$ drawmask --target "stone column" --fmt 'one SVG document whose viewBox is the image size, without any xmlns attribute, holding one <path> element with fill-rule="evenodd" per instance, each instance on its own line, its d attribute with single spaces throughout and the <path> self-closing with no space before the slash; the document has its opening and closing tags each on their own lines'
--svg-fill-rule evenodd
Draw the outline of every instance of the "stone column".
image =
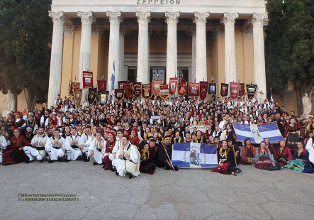
<svg viewBox="0 0 314 220">
<path fill-rule="evenodd" d="M 150 12 L 136 12 L 136 17 L 137 15 L 139 25 L 138 38 L 138 52 L 137 73 L 137 81 L 145 84 L 150 83 L 149 64 L 149 49 L 148 28 L 148 24 L 150 21 Z"/>
<path fill-rule="evenodd" d="M 108 58 L 108 71 L 107 86 L 107 90 L 111 92 L 112 78 L 112 74 L 115 76 L 114 89 L 118 88 L 118 82 L 121 78 L 120 69 L 120 28 L 121 16 L 121 12 L 107 12 L 106 14 L 108 18 L 109 16 L 110 26 L 109 45 Z"/>
<path fill-rule="evenodd" d="M 253 34 L 254 66 L 254 80 L 257 85 L 257 97 L 259 101 L 263 101 L 265 100 L 267 95 L 266 82 L 265 62 L 264 47 L 264 38 L 263 25 L 264 21 L 268 18 L 266 14 L 253 14 L 252 22 L 253 26 Z"/>
<path fill-rule="evenodd" d="M 167 56 L 166 77 L 166 81 L 167 85 L 169 83 L 169 79 L 175 77 L 177 72 L 177 25 L 180 14 L 179 12 L 166 12 L 165 14 L 167 26 Z"/>
<path fill-rule="evenodd" d="M 238 13 L 224 13 L 224 17 L 221 19 L 221 23 L 224 23 L 225 29 L 225 83 L 236 82 L 237 80 L 236 71 L 236 67 L 235 46 L 235 28 L 234 30 L 235 19 L 239 17 Z"/>
<path fill-rule="evenodd" d="M 92 13 L 91 11 L 89 12 L 78 12 L 78 16 L 79 18 L 80 16 L 82 25 L 81 34 L 80 56 L 79 71 L 79 77 L 80 87 L 83 88 L 83 71 L 89 71 L 90 67 L 90 61 L 91 41 L 91 36 L 92 24 L 95 20 L 95 18 Z M 81 106 L 87 98 L 87 89 L 83 89 L 81 103 Z"/>
<path fill-rule="evenodd" d="M 191 32 L 192 44 L 192 68 L 190 72 L 189 70 L 189 76 L 188 81 L 190 82 L 194 82 L 196 75 L 196 32 L 195 27 L 192 27 L 191 30 L 190 34 Z"/>
<path fill-rule="evenodd" d="M 196 70 L 196 76 L 195 76 L 197 84 L 200 81 L 207 81 L 207 69 L 206 48 L 206 23 L 208 16 L 209 18 L 209 13 L 207 12 L 201 13 L 196 11 L 194 19 L 194 23 L 196 23 L 196 67 L 195 72 Z"/>
<path fill-rule="evenodd" d="M 120 29 L 120 33 L 119 38 L 120 40 L 119 44 L 120 42 L 120 61 L 119 59 L 120 65 L 120 69 L 119 71 L 121 76 L 120 80 L 127 80 L 128 76 L 127 78 L 127 72 L 125 72 L 124 63 L 124 42 L 125 42 L 124 40 L 126 29 L 125 27 L 121 27 Z"/>
<path fill-rule="evenodd" d="M 65 18 L 63 14 L 63 12 L 49 12 L 49 16 L 51 17 L 53 22 L 52 45 L 51 51 L 50 70 L 49 82 L 48 99 L 48 105 L 49 107 L 54 105 L 54 101 L 57 99 L 58 94 L 60 94 L 61 86 L 61 81 L 62 61 L 63 39 L 64 26 Z"/>
</svg>

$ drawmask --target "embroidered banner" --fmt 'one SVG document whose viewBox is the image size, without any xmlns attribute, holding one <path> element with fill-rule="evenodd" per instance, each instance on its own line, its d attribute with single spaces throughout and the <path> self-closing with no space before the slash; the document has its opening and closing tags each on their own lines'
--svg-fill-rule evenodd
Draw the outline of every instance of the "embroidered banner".
<svg viewBox="0 0 314 220">
<path fill-rule="evenodd" d="M 83 71 L 83 88 L 93 88 L 93 72 Z"/>
<path fill-rule="evenodd" d="M 146 99 L 151 97 L 151 84 L 142 84 L 142 96 Z"/>
<path fill-rule="evenodd" d="M 237 99 L 239 95 L 239 83 L 234 82 L 230 82 L 230 98 L 235 99 Z"/>
<path fill-rule="evenodd" d="M 158 96 L 160 93 L 160 85 L 161 85 L 163 81 L 159 81 L 153 80 L 152 82 L 151 91 L 152 95 Z"/>
<path fill-rule="evenodd" d="M 245 94 L 245 83 L 240 83 L 239 86 L 239 96 L 244 96 Z"/>
<path fill-rule="evenodd" d="M 137 98 L 141 96 L 142 90 L 141 82 L 133 82 L 132 87 L 133 85 L 133 93 L 134 97 L 138 97 Z"/>
<path fill-rule="evenodd" d="M 198 83 L 190 83 L 189 86 L 189 96 L 199 96 L 200 92 L 200 84 Z"/>
<path fill-rule="evenodd" d="M 172 96 L 174 96 L 176 92 L 178 80 L 178 78 L 170 78 L 169 81 L 169 94 Z"/>
<path fill-rule="evenodd" d="M 221 91 L 220 92 L 221 96 L 227 96 L 228 94 L 228 84 L 224 83 L 221 83 Z"/>
<path fill-rule="evenodd" d="M 97 102 L 98 98 L 97 88 L 89 88 L 88 97 L 88 102 L 91 104 Z"/>
<path fill-rule="evenodd" d="M 182 96 L 185 96 L 187 91 L 187 82 L 183 82 L 179 83 L 179 85 L 178 94 Z"/>
<path fill-rule="evenodd" d="M 124 96 L 124 90 L 122 89 L 115 89 L 115 97 L 119 100 L 121 100 Z"/>
<path fill-rule="evenodd" d="M 167 99 L 169 95 L 169 89 L 167 84 L 161 84 L 160 87 L 160 97 L 163 99 Z"/>
<path fill-rule="evenodd" d="M 208 94 L 212 94 L 215 95 L 216 93 L 216 83 L 209 83 L 209 85 Z"/>
<path fill-rule="evenodd" d="M 207 96 L 208 88 L 208 82 L 204 81 L 200 81 L 200 98 L 201 100 L 205 100 Z"/>
<path fill-rule="evenodd" d="M 256 92 L 257 86 L 256 84 L 246 84 L 248 99 L 252 99 L 254 96 Z"/>
<path fill-rule="evenodd" d="M 107 81 L 103 80 L 97 80 L 98 87 L 98 91 L 106 91 L 106 87 Z"/>
</svg>

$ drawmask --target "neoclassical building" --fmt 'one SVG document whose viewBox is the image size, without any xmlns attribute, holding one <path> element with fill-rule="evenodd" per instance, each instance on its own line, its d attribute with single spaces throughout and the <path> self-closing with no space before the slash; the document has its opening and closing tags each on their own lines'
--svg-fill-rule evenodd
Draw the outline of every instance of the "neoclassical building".
<svg viewBox="0 0 314 220">
<path fill-rule="evenodd" d="M 110 88 L 111 80 L 111 73 L 115 73 L 115 86 L 121 80 L 136 81 L 149 84 L 152 80 L 163 80 L 167 83 L 170 77 L 184 77 L 188 82 L 213 81 L 219 83 L 239 82 L 256 83 L 263 94 L 257 93 L 263 99 L 266 95 L 266 83 L 264 49 L 264 34 L 263 27 L 267 21 L 264 0 L 102 0 L 52 0 L 51 10 L 49 14 L 53 22 L 53 30 L 49 86 L 48 105 L 52 105 L 58 94 L 63 97 L 68 94 L 70 81 L 83 82 L 82 71 L 92 71 L 94 83 L 99 79 L 107 79 L 107 88 Z"/>
</svg>

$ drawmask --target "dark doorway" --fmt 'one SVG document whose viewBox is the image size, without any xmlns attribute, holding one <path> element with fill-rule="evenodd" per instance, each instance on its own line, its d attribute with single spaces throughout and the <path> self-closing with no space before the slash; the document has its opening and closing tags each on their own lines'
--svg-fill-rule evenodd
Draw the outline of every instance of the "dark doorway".
<svg viewBox="0 0 314 220">
<path fill-rule="evenodd" d="M 137 80 L 137 68 L 135 67 L 129 67 L 128 70 L 128 80 L 131 82 L 136 82 Z"/>
</svg>

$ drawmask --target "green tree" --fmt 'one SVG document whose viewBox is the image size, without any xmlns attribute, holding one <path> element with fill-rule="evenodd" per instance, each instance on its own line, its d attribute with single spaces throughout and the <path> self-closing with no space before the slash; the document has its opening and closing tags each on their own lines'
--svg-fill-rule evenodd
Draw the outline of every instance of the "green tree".
<svg viewBox="0 0 314 220">
<path fill-rule="evenodd" d="M 269 24 L 266 30 L 265 54 L 266 58 L 267 83 L 269 88 L 273 88 L 273 91 L 283 97 L 284 91 L 286 87 L 287 81 L 292 81 L 295 87 L 297 99 L 298 112 L 302 114 L 302 97 L 307 92 L 312 98 L 314 85 L 314 66 L 313 62 L 314 58 L 314 11 L 313 0 L 267 0 L 267 8 L 269 19 Z"/>
<path fill-rule="evenodd" d="M 50 49 L 47 44 L 51 41 L 51 35 L 52 23 L 48 13 L 51 4 L 51 0 L 2 0 L 0 3 L 0 52 L 1 56 L 0 63 L 0 89 L 3 93 L 7 93 L 8 89 L 12 91 L 15 97 L 26 89 L 28 96 L 26 97 L 29 109 L 33 108 L 36 102 L 44 102 L 47 94 L 49 73 Z"/>
<path fill-rule="evenodd" d="M 285 21 L 285 31 L 283 37 L 283 43 L 285 62 L 287 69 L 288 80 L 292 81 L 295 87 L 297 98 L 297 105 L 300 114 L 302 111 L 302 97 L 307 92 L 312 97 L 314 85 L 314 66 L 313 62 L 314 58 L 314 16 L 313 0 L 289 0 L 284 2 L 284 14 L 283 18 Z"/>
<path fill-rule="evenodd" d="M 284 30 L 283 19 L 283 0 L 269 0 L 266 5 L 268 14 L 269 23 L 265 31 L 266 35 L 265 46 L 266 73 L 267 79 L 267 87 L 272 89 L 272 92 L 279 95 L 283 103 L 284 101 L 284 90 L 287 84 L 287 75 L 285 72 L 285 63 L 283 57 L 283 49 L 282 34 Z"/>
</svg>

